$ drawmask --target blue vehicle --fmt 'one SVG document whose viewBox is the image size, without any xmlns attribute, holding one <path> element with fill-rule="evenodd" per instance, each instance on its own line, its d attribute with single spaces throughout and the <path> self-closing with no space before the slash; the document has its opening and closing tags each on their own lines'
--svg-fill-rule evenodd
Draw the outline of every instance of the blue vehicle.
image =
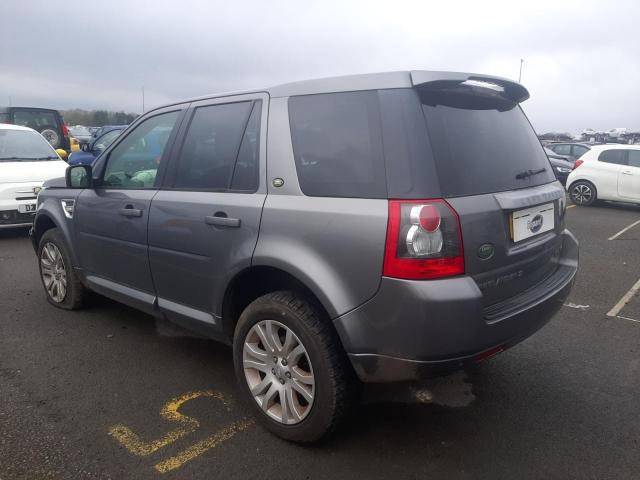
<svg viewBox="0 0 640 480">
<path fill-rule="evenodd" d="M 73 153 L 69 156 L 68 161 L 69 165 L 79 165 L 77 164 L 91 165 L 96 158 L 115 140 L 126 127 L 127 126 L 118 126 L 112 128 L 101 135 L 95 138 L 90 142 L 81 145 L 81 150 Z"/>
</svg>

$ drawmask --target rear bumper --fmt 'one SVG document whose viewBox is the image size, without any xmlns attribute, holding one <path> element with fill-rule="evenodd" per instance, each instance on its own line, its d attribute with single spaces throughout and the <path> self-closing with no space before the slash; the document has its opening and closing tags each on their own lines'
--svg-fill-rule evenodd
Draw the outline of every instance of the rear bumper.
<svg viewBox="0 0 640 480">
<path fill-rule="evenodd" d="M 466 363 L 474 361 L 484 353 L 508 348 L 525 339 L 546 324 L 560 308 L 570 293 L 578 266 L 578 243 L 569 230 L 562 233 L 563 247 L 558 267 L 552 275 L 530 289 L 499 304 L 483 308 L 481 292 L 471 277 L 461 277 L 432 281 L 408 281 L 383 277 L 378 293 L 366 303 L 335 320 L 335 326 L 358 376 L 365 382 L 383 382 L 406 381 L 439 375 L 461 367 Z"/>
</svg>

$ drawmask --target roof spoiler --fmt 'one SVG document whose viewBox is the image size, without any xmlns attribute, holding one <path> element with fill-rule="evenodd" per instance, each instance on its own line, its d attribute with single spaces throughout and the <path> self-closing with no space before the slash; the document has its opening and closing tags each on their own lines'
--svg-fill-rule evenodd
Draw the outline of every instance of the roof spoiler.
<svg viewBox="0 0 640 480">
<path fill-rule="evenodd" d="M 504 78 L 475 74 L 452 72 L 424 71 L 413 71 L 410 73 L 413 86 L 424 86 L 433 90 L 450 87 L 461 84 L 465 84 L 480 88 L 487 88 L 493 90 L 500 90 L 503 95 L 516 103 L 520 103 L 528 99 L 530 95 L 527 89 L 517 82 Z"/>
</svg>

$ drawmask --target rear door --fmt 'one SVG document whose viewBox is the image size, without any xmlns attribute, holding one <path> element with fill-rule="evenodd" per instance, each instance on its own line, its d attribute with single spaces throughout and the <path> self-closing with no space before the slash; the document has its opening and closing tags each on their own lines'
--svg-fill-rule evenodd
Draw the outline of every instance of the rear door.
<svg viewBox="0 0 640 480">
<path fill-rule="evenodd" d="M 176 322 L 194 320 L 217 326 L 224 290 L 228 282 L 235 274 L 251 265 L 251 259 L 257 241 L 262 209 L 266 196 L 265 173 L 266 125 L 268 102 L 268 95 L 259 93 L 193 103 L 187 114 L 177 147 L 178 151 L 162 188 L 151 204 L 149 231 L 149 256 L 159 307 Z"/>
<path fill-rule="evenodd" d="M 630 149 L 626 151 L 627 156 L 626 161 L 627 165 L 622 166 L 620 170 L 619 177 L 618 188 L 620 196 L 627 199 L 640 200 L 640 150 L 634 150 Z"/>
<path fill-rule="evenodd" d="M 94 289 L 112 295 L 117 294 L 119 299 L 145 310 L 152 310 L 155 294 L 149 266 L 147 236 L 150 203 L 155 195 L 168 158 L 169 147 L 177 131 L 182 112 L 181 107 L 171 107 L 141 121 L 130 133 L 114 146 L 96 166 L 97 187 L 83 191 L 77 199 L 74 216 L 80 260 L 89 281 Z"/>
</svg>

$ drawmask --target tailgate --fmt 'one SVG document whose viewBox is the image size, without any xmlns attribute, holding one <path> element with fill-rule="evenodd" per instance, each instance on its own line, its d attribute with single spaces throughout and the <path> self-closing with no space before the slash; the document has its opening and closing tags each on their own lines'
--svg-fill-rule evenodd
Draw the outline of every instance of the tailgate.
<svg viewBox="0 0 640 480">
<path fill-rule="evenodd" d="M 564 228 L 564 215 L 560 215 L 564 207 L 564 191 L 560 183 L 555 182 L 536 187 L 497 193 L 447 199 L 460 216 L 465 256 L 465 272 L 474 279 L 483 294 L 485 307 L 509 298 L 540 283 L 555 272 L 561 248 L 561 233 Z"/>
</svg>

